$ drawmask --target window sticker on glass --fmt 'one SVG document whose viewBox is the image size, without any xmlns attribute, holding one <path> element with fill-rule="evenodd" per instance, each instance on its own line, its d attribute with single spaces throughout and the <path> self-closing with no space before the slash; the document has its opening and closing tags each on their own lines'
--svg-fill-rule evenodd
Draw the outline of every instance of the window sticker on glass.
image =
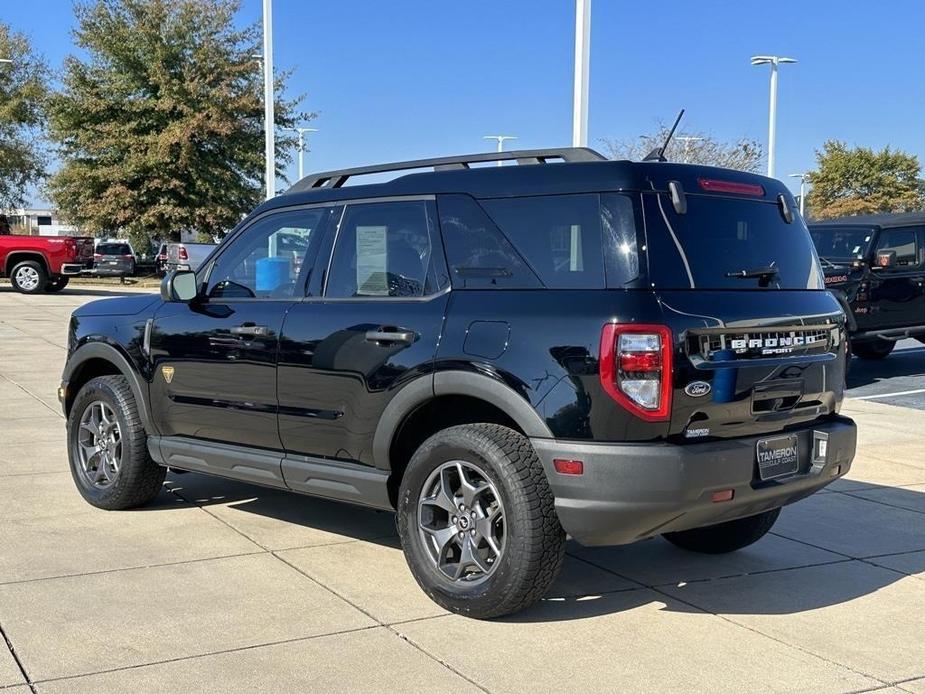
<svg viewBox="0 0 925 694">
<path fill-rule="evenodd" d="M 357 294 L 371 296 L 389 296 L 387 272 L 387 226 L 361 226 L 357 225 L 356 230 L 357 259 L 356 264 L 356 278 Z"/>
</svg>

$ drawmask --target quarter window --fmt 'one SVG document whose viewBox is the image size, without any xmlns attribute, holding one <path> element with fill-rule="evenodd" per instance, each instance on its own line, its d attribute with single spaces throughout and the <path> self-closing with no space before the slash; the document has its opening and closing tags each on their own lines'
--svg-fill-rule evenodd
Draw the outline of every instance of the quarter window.
<svg viewBox="0 0 925 694">
<path fill-rule="evenodd" d="M 398 201 L 394 202 L 349 205 L 337 234 L 325 296 L 332 298 L 367 297 L 418 297 L 434 292 L 435 286 L 431 264 L 434 210 L 433 204 L 425 201 Z"/>
</svg>

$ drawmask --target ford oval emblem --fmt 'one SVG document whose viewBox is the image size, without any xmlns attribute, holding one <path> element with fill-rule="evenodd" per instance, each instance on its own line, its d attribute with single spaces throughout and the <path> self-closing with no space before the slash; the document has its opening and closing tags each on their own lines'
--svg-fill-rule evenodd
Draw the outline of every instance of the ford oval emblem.
<svg viewBox="0 0 925 694">
<path fill-rule="evenodd" d="M 704 381 L 695 381 L 688 384 L 685 388 L 685 393 L 692 397 L 701 397 L 710 393 L 712 388 L 710 384 Z"/>
</svg>

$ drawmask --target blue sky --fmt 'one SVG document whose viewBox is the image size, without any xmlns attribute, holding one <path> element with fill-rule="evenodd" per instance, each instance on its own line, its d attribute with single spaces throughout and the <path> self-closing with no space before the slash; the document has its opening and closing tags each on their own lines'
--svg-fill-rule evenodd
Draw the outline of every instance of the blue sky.
<svg viewBox="0 0 925 694">
<path fill-rule="evenodd" d="M 901 0 L 876 3 L 816 1 L 739 2 L 662 0 L 659 4 L 609 0 L 593 0 L 589 145 L 600 146 L 600 137 L 632 138 L 653 129 L 657 120 L 670 121 L 681 106 L 687 109 L 686 126 L 724 138 L 752 137 L 766 142 L 769 69 L 750 67 L 749 56 L 764 53 L 794 56 L 800 63 L 781 69 L 778 120 L 778 176 L 813 168 L 814 150 L 830 137 L 869 147 L 893 146 L 925 157 L 925 96 L 921 29 L 925 21 L 925 3 Z M 293 68 L 290 92 L 307 94 L 305 109 L 319 112 L 306 171 L 490 149 L 481 135 L 500 132 L 519 136 L 518 147 L 564 146 L 570 143 L 574 12 L 574 0 L 273 0 L 276 68 Z M 55 69 L 71 49 L 72 0 L 0 0 L 0 18 L 28 34 Z M 243 0 L 239 21 L 244 25 L 261 19 L 261 0 Z"/>
</svg>

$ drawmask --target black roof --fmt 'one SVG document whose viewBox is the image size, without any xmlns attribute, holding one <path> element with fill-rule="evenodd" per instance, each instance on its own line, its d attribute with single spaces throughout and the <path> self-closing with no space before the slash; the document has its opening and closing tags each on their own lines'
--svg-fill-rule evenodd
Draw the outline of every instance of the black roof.
<svg viewBox="0 0 925 694">
<path fill-rule="evenodd" d="M 808 225 L 812 227 L 823 226 L 866 226 L 882 228 L 889 228 L 911 226 L 925 226 L 925 212 L 910 212 L 908 213 L 890 213 L 850 216 L 809 222 Z"/>
<path fill-rule="evenodd" d="M 282 194 L 261 204 L 254 213 L 285 206 L 352 199 L 448 193 L 465 193 L 477 198 L 485 198 L 628 190 L 667 190 L 667 181 L 679 181 L 687 193 L 703 192 L 698 179 L 711 178 L 732 182 L 758 184 L 763 187 L 763 200 L 775 200 L 778 194 L 791 194 L 781 181 L 754 174 L 713 167 L 662 162 L 611 161 L 590 150 L 555 149 L 504 152 L 504 159 L 522 159 L 517 166 L 485 166 L 473 168 L 445 164 L 460 161 L 490 161 L 494 158 L 483 153 L 336 171 L 309 175 Z M 405 170 L 410 163 L 419 166 L 434 166 L 435 170 L 405 174 L 386 182 L 336 187 L 325 183 L 344 175 L 355 176 L 357 171 L 376 173 Z M 543 152 L 566 153 L 566 161 L 544 162 Z"/>
</svg>

